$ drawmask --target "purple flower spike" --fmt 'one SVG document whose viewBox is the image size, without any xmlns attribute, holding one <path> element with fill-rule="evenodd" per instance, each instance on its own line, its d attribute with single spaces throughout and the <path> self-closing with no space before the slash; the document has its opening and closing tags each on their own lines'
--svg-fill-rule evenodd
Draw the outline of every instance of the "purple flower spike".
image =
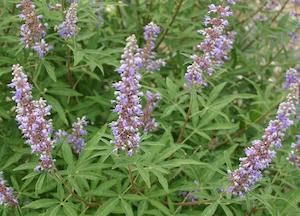
<svg viewBox="0 0 300 216">
<path fill-rule="evenodd" d="M 292 146 L 292 151 L 290 152 L 288 157 L 287 160 L 294 166 L 298 169 L 300 169 L 300 135 L 295 136 L 297 137 L 297 141 L 296 143 L 292 143 L 291 148 Z"/>
<path fill-rule="evenodd" d="M 51 156 L 52 154 L 53 142 L 51 138 L 52 130 L 52 120 L 47 120 L 46 117 L 50 115 L 51 107 L 46 104 L 46 101 L 41 98 L 38 100 L 33 100 L 31 91 L 32 87 L 28 82 L 27 75 L 23 72 L 23 68 L 17 64 L 12 67 L 13 80 L 9 87 L 14 88 L 14 96 L 11 98 L 17 103 L 16 114 L 17 112 L 16 119 L 19 124 L 19 128 L 22 132 L 27 144 L 31 145 L 32 152 L 40 156 L 40 164 L 35 170 L 48 170 L 52 168 L 54 161 Z"/>
<path fill-rule="evenodd" d="M 19 17 L 25 22 L 21 27 L 21 33 L 20 31 L 21 39 L 21 40 L 24 44 L 26 48 L 31 48 L 35 50 L 39 55 L 40 58 L 44 58 L 46 54 L 51 48 L 44 40 L 43 38 L 45 37 L 47 28 L 47 24 L 43 24 L 41 21 L 42 17 L 41 15 L 37 15 L 35 8 L 35 5 L 30 1 L 32 0 L 22 0 L 20 4 L 17 5 L 17 8 L 21 8 L 22 12 Z"/>
<path fill-rule="evenodd" d="M 78 154 L 83 150 L 85 146 L 85 142 L 84 138 L 81 138 L 87 134 L 87 132 L 84 128 L 88 123 L 85 116 L 81 118 L 77 118 L 77 121 L 73 123 L 72 128 L 72 133 L 68 136 L 68 140 L 71 145 L 74 152 L 74 153 Z"/>
<path fill-rule="evenodd" d="M 152 72 L 159 71 L 161 67 L 165 66 L 165 61 L 162 59 L 156 59 L 156 53 L 154 52 L 155 46 L 155 42 L 157 37 L 160 32 L 160 28 L 155 23 L 151 22 L 149 24 L 144 27 L 144 38 L 146 42 L 144 47 L 141 51 L 141 54 L 143 61 L 144 66 L 147 71 Z"/>
<path fill-rule="evenodd" d="M 160 94 L 158 93 L 155 94 L 147 90 L 146 95 L 147 102 L 143 111 L 143 118 L 142 118 L 144 126 L 144 132 L 148 133 L 149 132 L 158 127 L 158 124 L 152 116 L 154 110 L 157 106 L 160 99 Z"/>
<path fill-rule="evenodd" d="M 262 171 L 267 168 L 272 161 L 276 154 L 276 149 L 280 148 L 283 139 L 286 131 L 294 122 L 290 119 L 296 115 L 296 105 L 299 104 L 299 93 L 300 83 L 298 79 L 298 83 L 290 82 L 288 86 L 290 92 L 287 97 L 286 101 L 282 102 L 279 106 L 277 113 L 276 119 L 270 121 L 268 126 L 265 130 L 261 140 L 256 140 L 252 142 L 252 147 L 247 148 L 245 151 L 246 157 L 240 159 L 240 165 L 238 169 L 230 173 L 230 186 L 227 191 L 233 194 L 233 195 L 244 196 L 258 180 L 262 178 Z M 286 74 L 288 75 L 294 69 L 289 69 Z M 291 154 L 291 161 L 298 161 L 292 156 Z"/>
<path fill-rule="evenodd" d="M 77 25 L 76 27 L 77 19 L 77 10 L 78 4 L 76 1 L 72 3 L 69 8 L 65 13 L 65 18 L 64 22 L 59 25 L 58 28 L 58 33 L 62 38 L 67 39 L 68 39 L 75 36 L 77 32 Z"/>
<path fill-rule="evenodd" d="M 206 28 L 197 32 L 204 36 L 204 39 L 197 47 L 201 54 L 200 56 L 195 55 L 191 56 L 193 63 L 187 67 L 187 71 L 185 75 L 185 78 L 188 86 L 196 85 L 197 86 L 207 86 L 203 79 L 203 73 L 207 73 L 208 75 L 212 75 L 214 68 L 222 65 L 224 61 L 228 59 L 228 54 L 231 50 L 233 46 L 233 42 L 235 37 L 235 33 L 231 32 L 227 33 L 225 28 L 228 26 L 228 22 L 225 17 L 233 15 L 229 7 L 225 7 L 220 5 L 216 6 L 213 4 L 209 6 L 209 15 L 204 18 L 204 24 Z M 210 14 L 217 14 L 213 18 Z M 232 3 L 235 1 L 229 1 Z"/>
<path fill-rule="evenodd" d="M 292 68 L 288 69 L 290 70 L 287 70 L 285 78 L 286 81 L 284 85 L 284 88 L 287 89 L 291 86 L 291 84 L 295 83 L 299 83 L 300 81 L 300 74 L 296 69 Z"/>
<path fill-rule="evenodd" d="M 112 101 L 116 104 L 114 111 L 119 115 L 118 119 L 110 124 L 114 138 L 115 139 L 111 142 L 115 144 L 115 151 L 119 150 L 123 150 L 127 151 L 128 155 L 131 156 L 135 153 L 139 146 L 140 142 L 140 136 L 139 129 L 143 124 L 141 118 L 143 114 L 142 108 L 140 102 L 140 96 L 144 95 L 140 91 L 140 86 L 139 82 L 141 77 L 138 71 L 142 66 L 142 59 L 138 48 L 136 39 L 135 35 L 131 35 L 133 36 L 128 37 L 126 46 L 122 55 L 121 66 L 117 70 L 121 77 L 121 81 L 114 83 L 113 85 L 115 89 L 116 101 Z"/>
<path fill-rule="evenodd" d="M 9 187 L 6 186 L 6 182 L 3 179 L 3 173 L 1 170 L 0 175 L 0 205 L 6 205 L 15 206 L 15 208 L 18 204 L 18 201 L 14 195 L 13 194 L 13 189 Z"/>
</svg>

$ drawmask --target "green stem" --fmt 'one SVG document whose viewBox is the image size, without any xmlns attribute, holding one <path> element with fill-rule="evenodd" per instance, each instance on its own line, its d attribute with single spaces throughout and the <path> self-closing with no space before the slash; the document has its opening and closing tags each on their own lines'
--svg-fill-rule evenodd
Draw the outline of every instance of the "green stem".
<svg viewBox="0 0 300 216">
<path fill-rule="evenodd" d="M 180 130 L 179 135 L 177 139 L 176 143 L 181 143 L 183 139 L 184 133 L 187 125 L 189 121 L 192 110 L 192 95 L 190 98 L 190 101 L 187 113 L 186 112 L 185 120 Z"/>
<path fill-rule="evenodd" d="M 180 11 L 181 7 L 183 3 L 183 0 L 179 0 L 179 1 L 176 6 L 174 13 L 168 25 L 165 29 L 162 35 L 156 45 L 155 49 L 157 49 L 161 43 L 162 43 L 169 31 L 169 30 L 173 24 L 176 18 Z"/>
<path fill-rule="evenodd" d="M 283 11 L 287 5 L 289 1 L 290 0 L 286 0 L 281 8 L 276 15 L 272 18 L 272 22 L 276 22 L 275 21 L 278 17 Z"/>
<path fill-rule="evenodd" d="M 52 171 L 52 173 L 57 180 L 62 184 L 64 185 L 67 190 L 68 190 L 69 194 L 82 203 L 88 208 L 95 207 L 99 207 L 101 204 L 97 202 L 91 202 L 87 201 L 76 193 L 69 184 L 59 173 L 56 167 L 54 167 Z"/>
<path fill-rule="evenodd" d="M 18 214 L 21 216 L 23 215 L 20 205 L 18 203 L 17 208 Z"/>
</svg>

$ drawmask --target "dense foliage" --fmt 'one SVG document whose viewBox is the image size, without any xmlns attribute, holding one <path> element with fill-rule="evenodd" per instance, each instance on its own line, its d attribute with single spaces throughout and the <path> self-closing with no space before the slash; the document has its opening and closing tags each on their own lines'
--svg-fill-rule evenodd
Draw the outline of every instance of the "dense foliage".
<svg viewBox="0 0 300 216">
<path fill-rule="evenodd" d="M 97 215 L 101 216 L 110 215 L 142 216 L 151 215 L 203 216 L 222 215 L 299 215 L 300 193 L 299 88 L 300 82 L 298 66 L 299 51 L 297 34 L 300 27 L 298 1 L 290 0 L 230 1 L 180 0 L 125 0 L 121 1 L 105 0 L 58 1 L 52 0 L 1 0 L 0 7 L 0 169 L 3 173 L 0 177 L 0 215 Z"/>
</svg>

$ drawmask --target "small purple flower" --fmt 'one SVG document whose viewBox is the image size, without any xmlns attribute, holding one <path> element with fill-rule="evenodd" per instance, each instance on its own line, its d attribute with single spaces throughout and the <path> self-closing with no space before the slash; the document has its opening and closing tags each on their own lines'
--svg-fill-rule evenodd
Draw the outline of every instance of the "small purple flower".
<svg viewBox="0 0 300 216">
<path fill-rule="evenodd" d="M 232 5 L 236 4 L 236 0 L 227 0 L 227 3 Z"/>
<path fill-rule="evenodd" d="M 17 64 L 12 67 L 13 80 L 9 87 L 14 88 L 14 96 L 11 98 L 17 103 L 16 114 L 17 112 L 16 119 L 19 124 L 19 128 L 22 132 L 27 144 L 31 145 L 32 152 L 40 156 L 40 165 L 35 169 L 40 170 L 48 170 L 52 168 L 54 164 L 54 160 L 52 158 L 52 150 L 54 142 L 51 138 L 52 130 L 52 120 L 47 120 L 46 117 L 50 115 L 51 107 L 46 104 L 46 101 L 41 98 L 38 100 L 33 100 L 31 91 L 32 87 L 28 82 L 27 75 L 23 72 L 23 68 Z M 49 159 L 44 160 L 46 156 Z"/>
<path fill-rule="evenodd" d="M 128 37 L 126 46 L 122 55 L 121 66 L 117 70 L 121 77 L 121 81 L 114 83 L 113 86 L 116 90 L 115 92 L 116 98 L 114 111 L 118 114 L 118 119 L 110 124 L 114 138 L 115 139 L 111 142 L 115 144 L 115 151 L 120 150 L 125 150 L 130 157 L 135 153 L 139 146 L 140 140 L 140 136 L 139 129 L 143 124 L 142 119 L 143 113 L 142 108 L 140 102 L 140 96 L 144 95 L 140 91 L 140 86 L 139 82 L 142 76 L 137 72 L 143 65 L 142 59 L 138 48 L 136 39 L 135 35 L 131 35 L 133 36 Z"/>
<path fill-rule="evenodd" d="M 289 47 L 289 48 L 293 49 L 291 48 L 295 47 L 298 41 L 299 37 L 296 31 L 292 31 L 294 32 L 289 32 L 288 34 L 290 38 Z"/>
<path fill-rule="evenodd" d="M 73 2 L 65 13 L 65 18 L 64 22 L 59 25 L 58 28 L 58 33 L 62 38 L 67 39 L 68 39 L 75 36 L 77 32 L 77 25 L 76 27 L 77 19 L 77 10 L 78 4 L 77 2 Z"/>
<path fill-rule="evenodd" d="M 3 178 L 3 173 L 1 170 L 0 175 L 0 205 L 8 205 L 16 207 L 18 205 L 18 201 L 16 197 L 13 194 L 13 189 L 9 187 L 6 186 L 6 183 Z"/>
<path fill-rule="evenodd" d="M 144 27 L 144 38 L 146 42 L 144 47 L 141 51 L 141 55 L 145 69 L 150 72 L 158 71 L 161 67 L 165 66 L 165 61 L 162 59 L 156 59 L 156 54 L 154 51 L 155 45 L 155 41 L 157 37 L 160 32 L 160 28 L 155 23 L 151 22 L 149 24 Z"/>
<path fill-rule="evenodd" d="M 57 143 L 62 139 L 66 138 L 68 135 L 68 133 L 64 130 L 60 129 L 56 132 L 55 133 L 54 138 L 54 142 Z"/>
<path fill-rule="evenodd" d="M 247 148 L 245 151 L 246 157 L 240 159 L 240 165 L 238 169 L 230 173 L 230 187 L 228 188 L 228 192 L 234 195 L 243 196 L 247 193 L 258 180 L 262 178 L 262 171 L 267 168 L 272 161 L 276 154 L 275 150 L 281 147 L 284 136 L 286 131 L 293 123 L 291 119 L 292 116 L 295 116 L 296 112 L 296 105 L 299 104 L 299 92 L 300 84 L 299 79 L 297 83 L 293 82 L 289 82 L 287 86 L 289 88 L 290 92 L 287 97 L 286 101 L 282 102 L 279 106 L 277 113 L 276 119 L 270 121 L 268 126 L 265 130 L 261 140 L 254 140 L 251 147 Z M 291 73 L 292 69 L 287 70 L 287 75 Z M 294 158 L 292 154 L 291 158 L 295 160 Z"/>
<path fill-rule="evenodd" d="M 21 27 L 20 36 L 21 34 L 21 40 L 24 44 L 26 48 L 30 48 L 29 47 L 33 49 L 38 53 L 40 58 L 44 58 L 46 54 L 51 48 L 44 40 L 43 38 L 45 37 L 47 28 L 47 24 L 43 24 L 41 21 L 42 17 L 41 15 L 37 15 L 35 8 L 35 6 L 32 2 L 31 0 L 22 0 L 20 4 L 17 5 L 17 8 L 21 8 L 22 12 L 19 17 L 25 22 Z"/>
<path fill-rule="evenodd" d="M 209 9 L 208 14 L 212 13 L 216 13 L 220 15 L 221 17 L 225 17 L 232 16 L 233 12 L 232 14 L 232 11 L 231 11 L 229 6 L 225 6 L 219 5 L 217 6 L 213 4 L 212 4 L 208 6 Z"/>
<path fill-rule="evenodd" d="M 300 169 L 300 135 L 295 136 L 297 137 L 297 141 L 296 143 L 292 143 L 291 148 L 292 146 L 292 150 L 289 154 L 287 159 L 290 163 L 291 164 L 297 168 L 298 169 Z"/>
<path fill-rule="evenodd" d="M 41 39 L 41 41 L 40 42 L 36 42 L 34 46 L 33 47 L 34 50 L 38 53 L 40 58 L 44 58 L 47 53 L 52 49 L 52 46 L 48 45 L 44 40 L 45 39 Z"/>
<path fill-rule="evenodd" d="M 274 0 L 270 0 L 272 1 L 269 1 L 265 8 L 267 9 L 265 10 L 272 11 L 280 5 L 278 1 Z"/>
<path fill-rule="evenodd" d="M 191 202 L 196 202 L 200 199 L 197 198 L 197 196 L 195 196 L 195 193 L 199 193 L 201 191 L 198 189 L 195 189 L 191 191 L 182 191 L 181 190 L 180 195 L 183 196 L 186 201 Z M 197 187 L 198 188 L 199 188 L 199 182 L 200 181 L 196 180 L 194 182 Z"/>
<path fill-rule="evenodd" d="M 84 149 L 85 145 L 85 141 L 83 137 L 84 136 L 88 133 L 87 132 L 84 128 L 88 123 L 85 116 L 81 118 L 77 118 L 77 121 L 73 123 L 72 128 L 72 132 L 68 137 L 68 141 L 72 146 L 74 153 L 78 154 Z"/>
<path fill-rule="evenodd" d="M 144 109 L 143 110 L 143 115 L 142 119 L 144 127 L 144 132 L 148 133 L 149 132 L 158 127 L 158 124 L 152 116 L 154 110 L 157 106 L 160 99 L 160 94 L 158 93 L 155 94 L 147 90 L 146 95 L 147 102 Z"/>
<path fill-rule="evenodd" d="M 255 21 L 262 22 L 268 20 L 268 17 L 262 14 L 257 14 L 254 18 Z"/>
</svg>

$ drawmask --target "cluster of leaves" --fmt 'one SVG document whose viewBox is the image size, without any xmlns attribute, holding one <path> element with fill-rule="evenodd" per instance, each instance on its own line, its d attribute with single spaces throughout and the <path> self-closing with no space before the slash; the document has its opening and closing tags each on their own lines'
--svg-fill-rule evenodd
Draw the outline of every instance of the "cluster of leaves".
<svg viewBox="0 0 300 216">
<path fill-rule="evenodd" d="M 288 33 L 294 30 L 296 25 L 289 17 L 285 1 L 281 2 L 286 8 L 267 12 L 262 8 L 268 1 L 242 1 L 233 7 L 235 15 L 230 21 L 232 29 L 237 32 L 236 42 L 229 61 L 211 77 L 206 78 L 210 85 L 200 92 L 184 90 L 184 74 L 194 47 L 202 38 L 195 31 L 202 28 L 208 4 L 217 4 L 222 1 L 189 0 L 137 1 L 94 1 L 82 0 L 79 5 L 78 18 L 79 33 L 73 40 L 65 41 L 59 37 L 53 27 L 63 21 L 63 9 L 69 4 L 62 0 L 62 11 L 49 10 L 49 5 L 54 5 L 58 2 L 53 0 L 34 1 L 39 12 L 50 27 L 46 39 L 55 48 L 41 61 L 36 54 L 24 48 L 19 39 L 20 20 L 15 0 L 1 0 L 0 7 L 0 165 L 8 182 L 14 189 L 22 207 L 18 209 L 0 207 L 2 215 L 124 215 L 182 215 L 298 215 L 300 198 L 299 179 L 300 175 L 286 160 L 293 136 L 287 135 L 285 145 L 254 190 L 244 198 L 235 198 L 221 191 L 227 184 L 227 170 L 233 170 L 238 164 L 238 158 L 243 155 L 243 150 L 254 139 L 260 137 L 268 120 L 274 116 L 277 106 L 285 95 L 282 86 L 285 70 L 297 63 L 294 51 L 288 45 L 290 40 Z M 132 158 L 123 153 L 115 155 L 110 141 L 112 137 L 108 124 L 116 117 L 112 112 L 111 100 L 114 99 L 112 83 L 120 78 L 115 71 L 127 36 L 133 33 L 142 41 L 143 26 L 152 21 L 161 26 L 162 32 L 157 51 L 168 61 L 166 67 L 154 74 L 143 74 L 142 88 L 162 93 L 162 100 L 154 115 L 161 126 L 151 135 L 143 135 L 140 149 Z M 52 118 L 56 129 L 69 127 L 76 117 L 86 115 L 92 124 L 88 128 L 89 133 L 86 148 L 78 157 L 73 154 L 69 145 L 61 141 L 54 149 L 57 170 L 47 173 L 39 173 L 32 171 L 39 159 L 33 157 L 28 146 L 24 142 L 15 122 L 14 103 L 10 100 L 11 94 L 7 86 L 11 79 L 11 65 L 18 63 L 23 66 L 34 86 L 34 97 L 43 96 L 53 108 Z M 253 19 L 259 12 L 268 17 L 264 22 Z M 296 134 L 297 125 L 288 133 Z M 190 200 L 186 193 L 192 194 L 195 199 Z"/>
</svg>

